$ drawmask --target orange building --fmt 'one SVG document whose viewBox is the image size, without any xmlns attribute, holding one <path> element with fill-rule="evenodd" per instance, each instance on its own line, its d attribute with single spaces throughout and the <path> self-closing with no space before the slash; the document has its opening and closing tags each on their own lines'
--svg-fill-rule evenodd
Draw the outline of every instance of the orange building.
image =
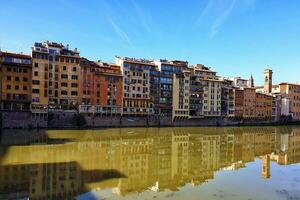
<svg viewBox="0 0 300 200">
<path fill-rule="evenodd" d="M 95 96 L 94 85 L 95 74 L 95 70 L 98 65 L 94 62 L 87 60 L 89 59 L 81 58 L 80 63 L 81 71 L 80 92 L 80 104 L 83 105 L 96 105 L 96 102 L 95 102 L 93 97 Z"/>
<path fill-rule="evenodd" d="M 256 111 L 255 113 L 256 107 L 256 89 L 254 88 L 244 88 L 244 104 L 243 117 L 246 118 L 255 118 L 256 116 Z"/>
<path fill-rule="evenodd" d="M 282 94 L 284 94 L 288 95 L 290 102 L 290 112 L 292 113 L 293 117 L 293 119 L 299 120 L 300 118 L 300 86 L 299 84 L 285 83 L 280 83 L 279 86 L 281 95 Z"/>
<path fill-rule="evenodd" d="M 83 58 L 81 60 L 81 78 L 82 76 L 81 85 L 81 104 L 79 108 L 80 112 L 88 112 L 108 114 L 121 114 L 122 112 L 123 91 L 122 84 L 123 81 L 121 71 L 119 66 L 111 64 L 100 62 L 93 62 Z"/>
<path fill-rule="evenodd" d="M 259 119 L 271 119 L 272 117 L 272 105 L 273 97 L 269 95 L 260 93 L 256 93 L 256 118 Z"/>
<path fill-rule="evenodd" d="M 244 90 L 240 89 L 235 89 L 234 95 L 235 109 L 235 117 L 238 118 L 243 118 L 244 108 Z"/>
<path fill-rule="evenodd" d="M 0 52 L 0 105 L 1 110 L 18 110 L 25 111 L 23 110 L 30 111 L 31 95 L 31 86 L 32 64 L 31 57 L 28 55 L 19 54 L 3 52 Z"/>
</svg>

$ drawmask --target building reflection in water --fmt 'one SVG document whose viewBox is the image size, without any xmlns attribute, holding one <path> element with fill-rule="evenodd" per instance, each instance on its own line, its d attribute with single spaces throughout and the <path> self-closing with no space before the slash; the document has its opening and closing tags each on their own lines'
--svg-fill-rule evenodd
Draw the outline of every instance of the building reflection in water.
<svg viewBox="0 0 300 200">
<path fill-rule="evenodd" d="M 112 129 L 85 131 L 53 131 L 28 133 L 20 131 L 9 131 L 2 133 L 0 153 L 0 198 L 9 198 L 14 199 L 19 198 L 42 199 L 73 199 L 80 194 L 94 190 L 100 190 L 111 187 L 113 194 L 124 195 L 135 192 L 142 192 L 146 190 L 161 191 L 168 189 L 172 191 L 177 191 L 179 187 L 189 183 L 195 186 L 214 178 L 214 172 L 222 170 L 235 170 L 245 167 L 245 163 L 250 162 L 257 158 L 262 159 L 261 174 L 264 179 L 270 178 L 270 160 L 285 165 L 300 162 L 300 128 L 271 128 L 267 127 L 259 128 L 184 128 Z"/>
</svg>

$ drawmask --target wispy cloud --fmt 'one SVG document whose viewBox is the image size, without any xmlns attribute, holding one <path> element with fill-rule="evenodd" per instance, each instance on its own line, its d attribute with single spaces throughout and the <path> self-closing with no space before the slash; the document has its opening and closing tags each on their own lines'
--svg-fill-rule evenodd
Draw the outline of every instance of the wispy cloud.
<svg viewBox="0 0 300 200">
<path fill-rule="evenodd" d="M 208 2 L 205 7 L 196 21 L 197 26 L 198 25 L 202 22 L 204 18 L 209 12 L 213 7 L 215 0 L 208 0 Z"/>
<path fill-rule="evenodd" d="M 145 16 L 145 11 L 137 4 L 135 0 L 131 0 L 133 6 L 136 12 L 137 16 L 137 17 L 139 20 L 142 26 L 149 32 L 151 32 L 151 28 L 148 21 L 149 21 L 146 15 Z"/>
<path fill-rule="evenodd" d="M 231 3 L 229 5 L 213 23 L 211 27 L 210 38 L 212 38 L 219 32 L 220 28 L 224 22 L 228 17 L 231 13 L 236 3 L 236 0 L 231 0 Z"/>
<path fill-rule="evenodd" d="M 119 26 L 111 19 L 109 20 L 111 25 L 118 36 L 123 39 L 130 45 L 132 46 L 132 43 L 127 33 Z"/>
<path fill-rule="evenodd" d="M 210 19 L 211 20 L 212 20 L 209 26 L 209 36 L 211 39 L 215 37 L 217 33 L 218 33 L 225 22 L 230 16 L 233 11 L 237 9 L 241 10 L 250 8 L 254 6 L 256 2 L 256 0 L 220 0 L 222 1 L 214 0 L 208 0 L 207 4 L 201 12 L 198 18 L 196 18 L 196 26 L 199 26 L 204 20 L 208 20 L 208 24 Z"/>
<path fill-rule="evenodd" d="M 108 3 L 104 0 L 101 1 L 102 5 L 102 6 L 105 10 L 105 12 L 101 11 L 104 15 L 107 21 L 114 31 L 119 37 L 121 39 L 126 42 L 126 43 L 132 47 L 133 47 L 133 45 L 130 38 L 128 34 L 117 22 L 114 17 L 114 16 L 118 16 L 118 14 L 114 12 L 114 11 Z"/>
</svg>

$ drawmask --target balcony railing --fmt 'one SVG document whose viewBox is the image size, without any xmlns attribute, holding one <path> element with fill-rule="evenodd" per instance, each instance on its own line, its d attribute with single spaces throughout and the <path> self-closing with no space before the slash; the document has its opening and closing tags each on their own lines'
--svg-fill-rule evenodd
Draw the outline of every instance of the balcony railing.
<svg viewBox="0 0 300 200">
<path fill-rule="evenodd" d="M 44 104 L 32 104 L 31 103 L 30 108 L 31 113 L 48 113 L 48 105 Z"/>
<path fill-rule="evenodd" d="M 78 109 L 79 113 L 96 114 L 122 114 L 122 108 L 118 106 L 109 106 L 91 105 L 79 105 Z"/>
</svg>

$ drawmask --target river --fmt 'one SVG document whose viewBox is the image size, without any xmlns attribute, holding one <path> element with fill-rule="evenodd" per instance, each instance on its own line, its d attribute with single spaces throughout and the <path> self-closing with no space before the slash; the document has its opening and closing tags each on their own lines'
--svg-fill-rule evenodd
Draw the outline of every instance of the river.
<svg viewBox="0 0 300 200">
<path fill-rule="evenodd" d="M 1 134 L 0 159 L 0 199 L 127 199 L 201 199 L 206 200 L 222 199 L 227 200 L 243 199 L 250 200 L 283 199 L 300 199 L 300 126 L 286 126 L 284 127 L 243 127 L 197 128 L 132 128 L 88 130 L 2 130 Z"/>
</svg>

